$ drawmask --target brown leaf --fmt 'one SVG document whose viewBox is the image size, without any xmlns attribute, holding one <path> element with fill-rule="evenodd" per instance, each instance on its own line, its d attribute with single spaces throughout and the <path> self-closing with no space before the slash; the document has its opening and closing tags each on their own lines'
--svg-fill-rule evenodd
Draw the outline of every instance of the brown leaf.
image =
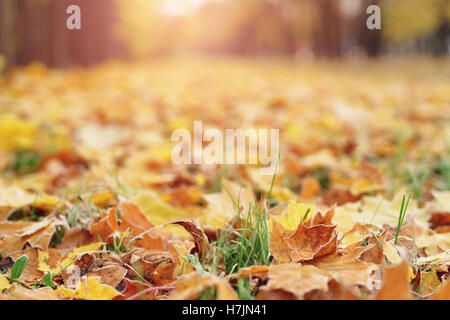
<svg viewBox="0 0 450 320">
<path fill-rule="evenodd" d="M 256 277 L 267 278 L 270 267 L 268 266 L 250 266 L 252 267 L 241 268 L 238 273 L 237 276 L 241 278 Z"/>
<path fill-rule="evenodd" d="M 438 292 L 430 299 L 433 300 L 450 300 L 450 280 L 447 280 L 438 290 Z"/>
<path fill-rule="evenodd" d="M 257 296 L 256 295 L 256 300 L 297 300 L 297 298 L 293 293 L 280 289 L 269 290 L 261 289 L 263 290 L 259 290 Z"/>
<path fill-rule="evenodd" d="M 104 241 L 112 244 L 113 241 L 112 236 L 114 233 L 119 231 L 118 221 L 115 208 L 111 208 L 108 210 L 103 212 L 101 219 L 91 224 L 89 230 L 94 238 L 100 237 Z"/>
<path fill-rule="evenodd" d="M 177 275 L 183 273 L 188 273 L 191 268 L 185 260 L 185 256 L 188 255 L 195 246 L 194 242 L 187 240 L 182 241 L 180 240 L 169 240 L 169 250 L 172 256 L 176 257 L 177 261 L 177 265 L 175 271 L 174 269 L 174 274 Z"/>
<path fill-rule="evenodd" d="M 354 292 L 347 287 L 338 282 L 333 278 L 328 281 L 328 288 L 325 292 L 325 290 L 316 289 L 309 292 L 304 295 L 304 300 L 356 300 L 357 298 Z"/>
<path fill-rule="evenodd" d="M 308 261 L 335 252 L 337 248 L 337 234 L 334 230 L 336 225 L 329 226 L 319 225 L 308 227 L 301 221 L 296 231 L 286 239 L 288 246 L 293 250 L 290 255 L 292 261 L 299 262 Z"/>
<path fill-rule="evenodd" d="M 119 284 L 123 279 L 127 272 L 126 269 L 119 265 L 109 265 L 111 266 L 106 266 L 104 267 L 88 273 L 88 277 L 100 277 L 99 283 L 108 285 L 112 287 L 117 287 Z"/>
<path fill-rule="evenodd" d="M 171 300 L 192 300 L 197 299 L 204 290 L 210 287 L 215 287 L 217 291 L 217 300 L 236 300 L 238 299 L 237 295 L 234 291 L 230 284 L 226 281 L 217 277 L 217 276 L 210 274 L 205 275 L 201 276 L 196 272 L 191 272 L 191 273 L 183 275 L 172 284 L 175 288 L 174 293 L 170 297 Z"/>
<path fill-rule="evenodd" d="M 431 217 L 429 221 L 433 230 L 439 228 L 437 227 L 450 226 L 450 213 L 448 212 L 432 212 Z"/>
<path fill-rule="evenodd" d="M 361 197 L 361 195 L 356 196 L 351 193 L 350 191 L 344 190 L 334 189 L 332 189 L 327 191 L 323 197 L 323 203 L 329 206 L 336 204 L 340 206 L 346 203 L 350 202 L 354 202 L 358 201 Z"/>
<path fill-rule="evenodd" d="M 385 267 L 383 270 L 383 283 L 382 287 L 378 292 L 376 296 L 376 300 L 409 300 L 413 299 L 410 290 L 409 279 L 409 266 L 407 262 L 403 260 L 401 263 L 392 267 Z"/>
<path fill-rule="evenodd" d="M 144 263 L 144 276 L 147 280 L 155 285 L 160 286 L 170 282 L 174 279 L 174 271 L 177 264 L 176 258 L 172 256 L 169 252 L 160 251 L 156 251 L 145 255 L 142 259 Z"/>
<path fill-rule="evenodd" d="M 48 217 L 39 222 L 15 221 L 0 221 L 0 249 L 5 257 L 6 256 L 16 251 L 22 250 L 27 242 L 30 246 L 39 248 L 43 250 L 47 250 L 51 240 L 56 230 L 56 225 L 61 224 L 60 221 L 52 217 Z"/>
<path fill-rule="evenodd" d="M 272 220 L 272 229 L 270 241 L 270 250 L 271 254 L 274 258 L 271 264 L 280 264 L 287 263 L 291 262 L 290 254 L 292 250 L 288 245 L 286 239 L 294 233 L 290 230 L 284 228 L 282 224 L 275 220 Z"/>
<path fill-rule="evenodd" d="M 85 230 L 78 226 L 77 227 L 69 229 L 64 236 L 61 243 L 54 247 L 60 251 L 62 256 L 66 255 L 73 251 L 75 248 L 87 245 L 93 242 L 93 239 L 97 239 L 97 236 L 93 237 L 88 230 Z"/>
<path fill-rule="evenodd" d="M 150 283 L 160 286 L 173 281 L 175 274 L 175 269 L 177 265 L 177 261 L 176 257 L 169 252 L 165 251 L 153 250 L 144 250 L 140 251 L 136 251 L 135 258 L 133 258 L 134 262 L 132 263 L 134 270 L 141 270 L 143 277 Z"/>
<path fill-rule="evenodd" d="M 440 234 L 445 233 L 449 233 L 450 231 L 450 225 L 445 225 L 443 226 L 439 226 L 434 229 L 435 232 Z"/>
<path fill-rule="evenodd" d="M 205 233 L 199 224 L 195 220 L 191 219 L 184 219 L 180 220 L 176 220 L 168 224 L 176 224 L 180 225 L 186 229 L 186 231 L 190 233 L 193 237 L 196 245 L 193 252 L 197 252 L 200 260 L 203 261 L 206 256 L 208 248 L 208 239 Z"/>
<path fill-rule="evenodd" d="M 300 195 L 301 199 L 308 200 L 313 198 L 317 196 L 321 190 L 320 185 L 316 178 L 314 177 L 308 177 L 304 179 L 303 180 L 301 186 L 301 193 Z"/>
<path fill-rule="evenodd" d="M 140 239 L 136 241 L 136 245 L 147 249 L 164 250 L 164 245 L 163 240 L 161 236 L 157 234 L 156 230 L 152 230 L 155 226 L 151 223 L 150 223 L 142 211 L 134 204 L 130 202 L 126 201 L 122 201 L 118 207 L 121 213 L 121 222 L 119 227 L 120 231 L 130 230 L 133 231 L 133 236 L 137 236 L 140 235 Z"/>
<path fill-rule="evenodd" d="M 125 278 L 124 279 L 126 286 L 124 290 L 120 295 L 116 296 L 113 300 L 126 300 L 130 298 L 134 300 L 154 300 L 158 291 L 156 290 L 148 290 L 152 288 L 152 287 L 139 281 L 132 280 Z"/>
<path fill-rule="evenodd" d="M 380 264 L 385 261 L 384 248 L 386 244 L 387 235 L 388 234 L 386 229 L 383 233 L 377 236 L 377 239 L 372 235 L 366 238 L 366 245 L 359 256 L 358 259 L 364 262 L 376 264 Z"/>
<path fill-rule="evenodd" d="M 331 272 L 334 278 L 344 284 L 350 286 L 357 285 L 368 286 L 371 273 L 371 270 L 378 269 L 375 265 L 361 261 L 359 257 L 367 248 L 358 246 L 356 243 L 355 245 L 346 247 L 329 255 L 318 258 L 310 262 L 313 265 L 321 269 Z"/>
<path fill-rule="evenodd" d="M 328 282 L 331 275 L 328 271 L 320 269 L 311 265 L 305 265 L 294 263 L 280 265 L 270 266 L 269 271 L 269 280 L 267 285 L 260 287 L 260 293 L 258 293 L 258 299 L 266 298 L 270 297 L 270 292 L 276 292 L 277 296 L 280 290 L 291 293 L 298 299 L 302 299 L 305 293 L 318 289 L 321 290 L 327 290 L 328 286 Z"/>
<path fill-rule="evenodd" d="M 324 215 L 319 211 L 316 212 L 311 218 L 311 219 L 306 222 L 305 225 L 309 226 L 320 225 L 320 224 L 325 225 L 333 225 L 332 220 L 335 213 L 335 207 L 334 205 L 326 211 Z"/>
<path fill-rule="evenodd" d="M 61 296 L 49 287 L 44 287 L 30 290 L 16 284 L 14 284 L 8 289 L 6 293 L 14 299 L 19 300 L 61 300 Z"/>
<path fill-rule="evenodd" d="M 135 225 L 133 226 L 138 226 L 146 230 L 155 227 L 146 217 L 144 213 L 140 210 L 138 206 L 128 201 L 121 201 L 118 207 L 121 213 L 121 221 L 126 220 L 130 224 Z"/>
</svg>

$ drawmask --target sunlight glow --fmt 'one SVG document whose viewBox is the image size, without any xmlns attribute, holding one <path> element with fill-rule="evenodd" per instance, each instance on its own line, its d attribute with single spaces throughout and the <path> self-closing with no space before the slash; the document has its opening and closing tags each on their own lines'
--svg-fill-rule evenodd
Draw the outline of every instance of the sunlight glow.
<svg viewBox="0 0 450 320">
<path fill-rule="evenodd" d="M 161 11 L 165 14 L 175 16 L 185 15 L 189 14 L 193 12 L 199 7 L 204 4 L 207 0 L 165 0 L 164 2 L 163 0 Z"/>
</svg>

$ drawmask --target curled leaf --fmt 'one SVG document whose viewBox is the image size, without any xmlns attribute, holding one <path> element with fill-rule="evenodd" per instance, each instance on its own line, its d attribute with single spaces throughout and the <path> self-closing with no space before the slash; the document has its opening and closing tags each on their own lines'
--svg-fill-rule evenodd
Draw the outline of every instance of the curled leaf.
<svg viewBox="0 0 450 320">
<path fill-rule="evenodd" d="M 331 226 L 319 225 L 309 227 L 300 222 L 295 232 L 286 239 L 288 246 L 293 250 L 290 255 L 292 261 L 299 262 L 308 261 L 335 252 L 337 248 L 337 233 L 334 233 L 335 225 Z"/>
<path fill-rule="evenodd" d="M 176 224 L 181 226 L 185 228 L 187 232 L 189 232 L 193 237 L 195 242 L 195 246 L 194 251 L 198 253 L 200 259 L 203 261 L 206 256 L 208 247 L 208 239 L 204 231 L 201 227 L 195 220 L 189 219 L 185 219 L 183 220 L 179 220 L 171 222 L 170 224 Z"/>
</svg>

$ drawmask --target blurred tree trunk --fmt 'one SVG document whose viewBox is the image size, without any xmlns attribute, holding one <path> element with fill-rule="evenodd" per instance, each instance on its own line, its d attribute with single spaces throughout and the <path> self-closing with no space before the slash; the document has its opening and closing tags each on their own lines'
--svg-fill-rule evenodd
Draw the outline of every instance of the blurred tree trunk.
<svg viewBox="0 0 450 320">
<path fill-rule="evenodd" d="M 450 54 L 449 48 L 450 44 L 450 25 L 449 21 L 443 21 L 440 26 L 435 35 L 434 36 L 434 49 L 434 54 L 438 56 L 445 56 Z"/>
<path fill-rule="evenodd" d="M 315 29 L 314 44 L 313 43 L 314 51 L 318 56 L 333 57 L 341 56 L 341 24 L 342 20 L 339 8 L 339 1 L 335 0 L 315 0 L 316 5 L 318 6 L 319 18 L 318 24 Z"/>
<path fill-rule="evenodd" d="M 356 30 L 358 30 L 358 41 L 361 47 L 364 48 L 368 56 L 373 57 L 377 56 L 381 54 L 382 48 L 382 38 L 383 20 L 383 16 L 381 16 L 381 30 L 373 29 L 375 30 L 370 30 L 366 27 L 366 23 L 369 16 L 366 12 L 368 6 L 375 4 L 377 5 L 381 4 L 379 0 L 362 0 L 362 7 L 361 14 L 357 20 L 360 27 Z"/>
<path fill-rule="evenodd" d="M 17 43 L 18 39 L 17 35 L 19 26 L 17 12 L 18 14 L 18 2 L 15 0 L 0 0 L 0 53 L 3 54 L 7 62 L 11 64 L 16 64 L 17 58 Z"/>
<path fill-rule="evenodd" d="M 115 18 L 115 9 L 113 1 L 107 0 L 79 0 L 75 3 L 81 7 L 81 30 L 68 30 L 66 26 L 66 20 L 68 16 L 66 12 L 67 7 L 75 2 L 68 0 L 0 0 L 0 51 L 6 58 L 8 65 L 23 65 L 38 60 L 43 62 L 52 67 L 66 67 L 72 65 L 87 65 L 99 62 L 105 59 L 114 57 L 121 53 L 120 47 L 113 34 L 113 26 Z"/>
</svg>

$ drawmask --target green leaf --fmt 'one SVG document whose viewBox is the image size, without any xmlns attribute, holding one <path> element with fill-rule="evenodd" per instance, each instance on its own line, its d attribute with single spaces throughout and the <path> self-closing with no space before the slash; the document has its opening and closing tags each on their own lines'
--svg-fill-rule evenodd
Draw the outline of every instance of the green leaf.
<svg viewBox="0 0 450 320">
<path fill-rule="evenodd" d="M 45 276 L 42 280 L 43 284 L 54 289 L 56 288 L 52 281 L 52 277 L 50 272 L 48 270 Z"/>
<path fill-rule="evenodd" d="M 23 271 L 28 263 L 29 260 L 27 256 L 22 256 L 18 259 L 17 259 L 13 266 L 11 270 L 11 278 L 15 280 L 17 280 L 21 275 Z"/>
</svg>

